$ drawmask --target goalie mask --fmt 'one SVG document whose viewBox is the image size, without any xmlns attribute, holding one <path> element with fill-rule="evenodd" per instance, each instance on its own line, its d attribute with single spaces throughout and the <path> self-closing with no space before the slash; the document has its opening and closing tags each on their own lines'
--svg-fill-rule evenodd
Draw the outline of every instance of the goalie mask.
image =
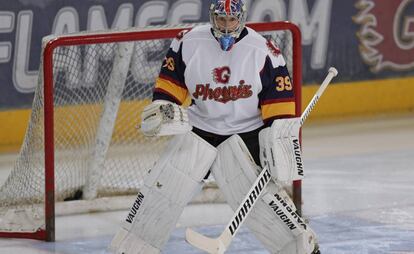
<svg viewBox="0 0 414 254">
<path fill-rule="evenodd" d="M 210 21 L 213 31 L 214 35 L 220 43 L 221 48 L 225 51 L 230 50 L 234 44 L 236 40 L 240 35 L 245 26 L 246 18 L 246 7 L 245 3 L 241 0 L 213 0 L 210 9 Z"/>
</svg>

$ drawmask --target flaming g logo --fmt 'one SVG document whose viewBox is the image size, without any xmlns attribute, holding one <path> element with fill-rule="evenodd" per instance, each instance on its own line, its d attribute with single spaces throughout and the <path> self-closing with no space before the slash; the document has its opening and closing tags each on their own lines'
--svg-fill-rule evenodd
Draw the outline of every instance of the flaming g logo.
<svg viewBox="0 0 414 254">
<path fill-rule="evenodd" d="M 358 0 L 355 6 L 361 11 L 353 18 L 355 23 L 360 24 L 361 28 L 357 34 L 360 44 L 359 49 L 364 62 L 371 66 L 371 71 L 377 73 L 387 69 L 401 71 L 414 69 L 414 0 Z"/>
</svg>

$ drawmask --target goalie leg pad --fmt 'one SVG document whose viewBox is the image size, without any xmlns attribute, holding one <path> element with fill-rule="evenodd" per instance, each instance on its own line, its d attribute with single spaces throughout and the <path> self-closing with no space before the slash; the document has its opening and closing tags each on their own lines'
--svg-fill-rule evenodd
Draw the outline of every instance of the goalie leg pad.
<svg viewBox="0 0 414 254">
<path fill-rule="evenodd" d="M 247 226 L 271 253 L 283 253 L 296 254 L 311 253 L 313 249 L 313 242 L 306 241 L 306 246 L 302 246 L 303 238 L 306 232 L 310 232 L 314 240 L 313 233 L 303 220 L 295 213 L 296 209 L 288 196 L 281 188 L 271 181 L 259 200 L 258 199 L 246 221 Z M 232 209 L 236 210 L 251 187 L 256 179 L 258 174 L 261 170 L 254 162 L 246 146 L 241 138 L 237 135 L 234 135 L 228 139 L 217 147 L 218 153 L 216 160 L 212 167 L 212 173 L 219 187 Z M 236 227 L 239 225 L 232 225 Z"/>
<path fill-rule="evenodd" d="M 186 134 L 177 136 L 172 139 L 158 162 L 146 177 L 138 195 L 123 224 L 121 229 L 111 243 L 110 250 L 116 253 L 135 254 L 146 254 L 159 253 L 168 239 L 171 232 L 174 228 L 184 208 L 194 195 L 198 193 L 202 187 L 202 181 L 213 163 L 216 156 L 217 150 L 212 146 L 192 132 Z"/>
</svg>

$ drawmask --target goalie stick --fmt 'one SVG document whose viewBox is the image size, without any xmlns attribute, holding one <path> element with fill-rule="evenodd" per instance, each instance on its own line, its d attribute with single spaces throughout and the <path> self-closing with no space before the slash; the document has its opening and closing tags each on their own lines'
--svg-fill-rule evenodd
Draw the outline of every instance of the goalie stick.
<svg viewBox="0 0 414 254">
<path fill-rule="evenodd" d="M 203 235 L 189 228 L 186 231 L 186 241 L 192 245 L 211 254 L 221 254 L 225 252 L 229 246 L 232 240 L 249 214 L 257 200 L 259 199 L 262 193 L 271 179 L 271 174 L 269 169 L 266 165 L 262 170 L 238 208 L 233 215 L 223 232 L 216 238 L 211 238 Z M 334 77 L 337 76 L 338 72 L 334 67 L 330 67 L 328 73 L 328 74 L 317 91 L 301 116 L 300 122 L 301 127 L 320 98 L 326 88 Z M 274 198 L 270 194 L 263 197 L 262 198 L 268 203 Z"/>
</svg>

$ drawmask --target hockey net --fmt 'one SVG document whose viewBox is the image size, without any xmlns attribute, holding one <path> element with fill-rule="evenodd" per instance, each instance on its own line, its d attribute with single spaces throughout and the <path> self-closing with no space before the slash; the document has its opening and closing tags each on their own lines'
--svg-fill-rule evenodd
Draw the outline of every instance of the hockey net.
<svg viewBox="0 0 414 254">
<path fill-rule="evenodd" d="M 177 27 L 173 28 L 155 28 L 143 30 L 131 30 L 119 32 L 83 33 L 65 36 L 46 36 L 43 41 L 43 51 L 38 84 L 35 94 L 29 126 L 18 158 L 11 173 L 4 184 L 0 188 L 0 237 L 21 237 L 54 241 L 54 232 L 55 206 L 63 205 L 66 213 L 78 213 L 77 207 L 86 207 L 83 211 L 92 211 L 118 208 L 110 197 L 115 197 L 136 194 L 145 174 L 150 170 L 159 156 L 169 138 L 145 138 L 136 128 L 140 121 L 140 112 L 151 100 L 154 83 L 172 39 L 181 31 L 190 27 Z M 285 22 L 248 24 L 266 37 L 271 37 L 281 49 L 296 87 L 296 114 L 301 115 L 301 66 L 300 31 L 295 25 Z M 300 182 L 294 184 L 294 199 L 300 211 Z M 208 185 L 210 189 L 215 186 L 213 182 Z"/>
</svg>

